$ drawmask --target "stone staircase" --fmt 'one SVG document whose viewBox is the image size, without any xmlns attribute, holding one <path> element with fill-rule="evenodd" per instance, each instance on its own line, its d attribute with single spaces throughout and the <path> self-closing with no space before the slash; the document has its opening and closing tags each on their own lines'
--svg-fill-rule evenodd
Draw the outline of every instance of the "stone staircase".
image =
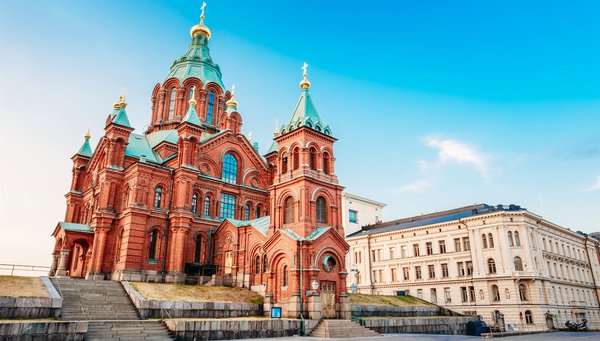
<svg viewBox="0 0 600 341">
<path fill-rule="evenodd" d="M 52 278 L 51 281 L 63 299 L 60 319 L 72 321 L 89 321 L 86 340 L 174 340 L 163 322 L 155 320 L 146 321 L 141 320 L 136 309 L 120 282 L 112 281 L 76 279 L 68 278 Z"/>
<path fill-rule="evenodd" d="M 346 338 L 367 337 L 378 336 L 381 334 L 361 326 L 357 323 L 350 320 L 330 320 L 324 319 L 314 328 L 310 334 L 311 337 L 326 338 Z"/>
<path fill-rule="evenodd" d="M 173 340 L 167 328 L 161 321 L 153 320 L 141 320 L 139 321 L 101 321 L 89 322 L 86 340 L 169 340 Z"/>
<path fill-rule="evenodd" d="M 52 278 L 51 280 L 59 293 L 63 299 L 63 305 L 61 311 L 61 320 L 140 320 L 138 312 L 119 281 L 89 280 L 65 278 Z"/>
</svg>

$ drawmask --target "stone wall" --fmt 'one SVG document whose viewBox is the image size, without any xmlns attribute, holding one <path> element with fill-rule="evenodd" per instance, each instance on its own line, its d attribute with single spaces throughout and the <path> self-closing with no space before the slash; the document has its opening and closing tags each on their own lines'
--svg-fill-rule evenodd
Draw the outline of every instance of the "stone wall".
<svg viewBox="0 0 600 341">
<path fill-rule="evenodd" d="M 365 327 L 380 333 L 405 333 L 428 334 L 466 335 L 466 326 L 468 322 L 475 319 L 474 317 L 402 317 L 400 318 L 377 318 L 359 319 L 360 324 Z"/>
<path fill-rule="evenodd" d="M 136 307 L 142 319 L 153 318 L 218 318 L 244 317 L 255 316 L 263 316 L 262 305 L 249 303 L 204 302 L 170 301 L 165 301 L 147 300 L 126 281 L 122 281 L 121 283 Z"/>
<path fill-rule="evenodd" d="M 85 340 L 88 327 L 88 322 L 12 322 L 10 323 L 0 323 L 0 339 L 3 340 L 45 340 L 49 341 L 68 340 L 75 340 L 73 341 Z"/>
<path fill-rule="evenodd" d="M 268 338 L 291 336 L 300 334 L 301 320 L 263 319 L 265 320 L 229 320 L 225 321 L 213 320 L 191 320 L 187 321 L 179 320 L 166 320 L 167 327 L 175 334 L 177 340 L 208 340 L 235 339 L 258 338 Z M 314 328 L 317 321 L 305 320 L 306 323 Z"/>
<path fill-rule="evenodd" d="M 462 316 L 445 308 L 436 306 L 384 306 L 362 305 L 352 305 L 351 308 L 353 317 L 374 317 L 378 316 L 385 317 L 415 317 L 438 316 Z"/>
<path fill-rule="evenodd" d="M 45 298 L 25 297 L 0 297 L 0 318 L 4 319 L 51 318 L 56 318 L 60 315 L 60 311 L 62 306 L 62 299 L 50 281 L 48 277 L 41 277 L 42 283 L 45 285 L 50 297 Z"/>
</svg>

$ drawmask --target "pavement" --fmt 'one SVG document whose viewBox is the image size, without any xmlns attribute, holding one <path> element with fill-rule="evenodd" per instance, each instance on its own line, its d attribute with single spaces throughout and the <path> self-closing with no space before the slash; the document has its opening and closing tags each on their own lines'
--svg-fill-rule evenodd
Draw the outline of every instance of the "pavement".
<svg viewBox="0 0 600 341">
<path fill-rule="evenodd" d="M 487 340 L 481 337 L 460 335 L 444 335 L 422 334 L 384 334 L 378 337 L 360 338 L 326 339 L 311 337 L 304 337 L 296 336 L 280 338 L 276 338 L 278 340 L 298 341 L 321 340 L 355 340 L 378 341 L 406 341 L 410 340 L 427 341 L 452 341 L 475 340 Z M 577 341 L 600 341 L 600 332 L 554 332 L 552 333 L 545 333 L 504 337 L 498 339 L 502 341 L 539 341 L 561 341 L 565 339 L 573 339 Z M 254 341 L 271 341 L 275 338 L 263 338 L 265 339 L 251 339 Z"/>
</svg>

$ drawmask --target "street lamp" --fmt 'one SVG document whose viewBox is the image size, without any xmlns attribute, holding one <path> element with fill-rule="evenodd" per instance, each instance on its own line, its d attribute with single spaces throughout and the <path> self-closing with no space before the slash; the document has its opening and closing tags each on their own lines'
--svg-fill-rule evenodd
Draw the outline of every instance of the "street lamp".
<svg viewBox="0 0 600 341">
<path fill-rule="evenodd" d="M 316 292 L 319 287 L 319 284 L 317 280 L 315 278 L 311 284 L 312 289 Z"/>
</svg>

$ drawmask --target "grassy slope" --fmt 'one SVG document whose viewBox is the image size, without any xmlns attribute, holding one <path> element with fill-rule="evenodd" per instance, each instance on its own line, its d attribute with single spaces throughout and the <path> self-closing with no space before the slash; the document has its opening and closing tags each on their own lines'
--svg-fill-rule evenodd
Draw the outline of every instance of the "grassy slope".
<svg viewBox="0 0 600 341">
<path fill-rule="evenodd" d="M 44 298 L 49 297 L 48 293 L 40 278 L 38 277 L 5 276 L 0 276 L 0 297 L 40 297 Z"/>
<path fill-rule="evenodd" d="M 377 295 L 359 294 L 350 294 L 349 296 L 351 304 L 356 305 L 370 305 L 393 306 L 420 306 L 429 305 L 429 304 L 414 297 L 410 296 Z"/>
<path fill-rule="evenodd" d="M 152 300 L 164 300 L 181 301 L 204 302 L 230 302 L 253 303 L 262 303 L 262 297 L 256 293 L 246 289 L 236 288 L 193 285 L 133 282 L 132 282 L 130 283 L 145 299 Z"/>
</svg>

